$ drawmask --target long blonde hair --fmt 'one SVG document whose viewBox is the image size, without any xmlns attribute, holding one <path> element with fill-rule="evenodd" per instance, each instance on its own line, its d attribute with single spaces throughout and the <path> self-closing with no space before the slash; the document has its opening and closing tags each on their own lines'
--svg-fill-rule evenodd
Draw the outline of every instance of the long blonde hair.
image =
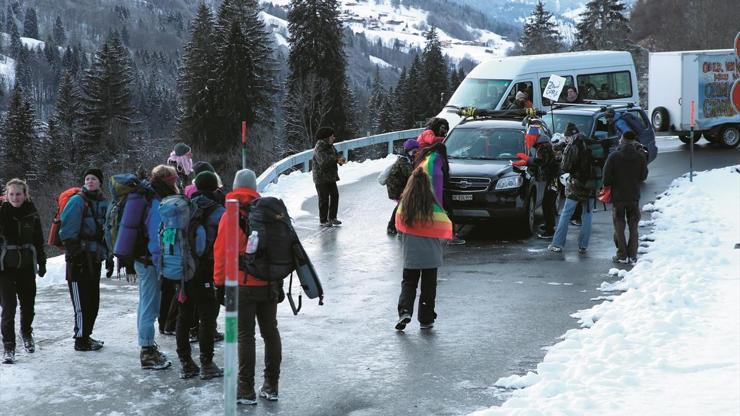
<svg viewBox="0 0 740 416">
<path fill-rule="evenodd" d="M 176 193 L 179 193 L 180 191 L 177 185 L 177 180 L 178 176 L 177 171 L 175 167 L 169 165 L 165 165 L 161 164 L 154 167 L 152 171 L 150 180 L 153 182 L 158 179 L 166 183 L 171 185 L 174 189 Z M 174 178 L 174 181 L 173 181 L 169 178 Z"/>
<path fill-rule="evenodd" d="M 3 195 L 6 197 L 8 196 L 9 188 L 11 186 L 17 186 L 22 188 L 26 199 L 30 199 L 30 195 L 28 186 L 27 182 L 19 178 L 14 178 L 6 182 Z"/>
</svg>

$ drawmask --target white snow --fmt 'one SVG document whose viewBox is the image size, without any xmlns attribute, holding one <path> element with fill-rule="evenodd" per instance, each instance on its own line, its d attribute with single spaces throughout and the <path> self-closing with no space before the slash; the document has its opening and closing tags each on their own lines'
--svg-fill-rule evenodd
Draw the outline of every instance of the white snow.
<svg viewBox="0 0 740 416">
<path fill-rule="evenodd" d="M 11 58 L 0 54 L 0 78 L 2 78 L 6 89 L 9 89 L 13 87 L 15 83 L 15 61 Z"/>
<path fill-rule="evenodd" d="M 384 68 L 392 68 L 393 66 L 384 60 L 375 56 L 372 55 L 368 55 L 369 58 L 371 62 L 375 65 L 377 65 Z"/>
<path fill-rule="evenodd" d="M 676 179 L 669 188 L 653 205 L 652 221 L 646 221 L 646 225 L 654 225 L 653 242 L 631 271 L 610 268 L 609 273 L 623 278 L 615 283 L 601 283 L 601 291 L 625 291 L 611 300 L 575 314 L 583 328 L 567 331 L 559 343 L 551 347 L 533 374 L 500 378 L 495 385 L 506 388 L 518 388 L 502 406 L 476 412 L 477 416 L 514 415 L 735 415 L 740 413 L 740 253 L 734 246 L 740 242 L 740 167 L 736 166 L 699 173 L 691 184 L 686 176 Z"/>
</svg>

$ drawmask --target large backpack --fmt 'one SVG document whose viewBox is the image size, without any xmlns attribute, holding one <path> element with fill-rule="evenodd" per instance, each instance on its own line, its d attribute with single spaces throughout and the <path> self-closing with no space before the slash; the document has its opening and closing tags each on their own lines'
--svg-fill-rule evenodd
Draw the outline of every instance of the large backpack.
<svg viewBox="0 0 740 416">
<path fill-rule="evenodd" d="M 70 198 L 75 195 L 81 195 L 83 199 L 85 209 L 88 209 L 90 205 L 88 200 L 84 196 L 81 191 L 81 188 L 77 187 L 71 187 L 60 193 L 57 199 L 57 209 L 53 218 L 50 228 L 47 244 L 63 250 L 64 246 L 59 236 L 59 232 L 61 225 L 61 215 Z"/>
<path fill-rule="evenodd" d="M 161 253 L 159 266 L 162 277 L 172 280 L 179 280 L 183 283 L 189 281 L 194 277 L 198 259 L 205 250 L 205 230 L 202 224 L 197 220 L 203 216 L 202 210 L 183 195 L 173 195 L 165 198 L 160 202 L 159 211 L 161 222 L 159 236 Z"/>
<path fill-rule="evenodd" d="M 118 258 L 124 261 L 133 259 L 137 243 L 141 243 L 141 237 L 146 235 L 144 228 L 144 219 L 151 197 L 152 193 L 147 183 L 134 174 L 121 174 L 112 176 L 110 180 L 109 191 L 111 195 L 111 202 L 106 213 L 104 232 L 105 240 L 109 250 Z"/>
<path fill-rule="evenodd" d="M 297 240 L 287 209 L 282 200 L 272 197 L 262 197 L 252 201 L 248 209 L 248 220 L 240 217 L 240 226 L 243 232 L 248 236 L 254 231 L 258 232 L 259 241 L 256 251 L 252 254 L 245 254 L 243 269 L 249 274 L 259 279 L 269 281 L 280 281 L 289 275 L 295 270 L 294 245 Z"/>
</svg>

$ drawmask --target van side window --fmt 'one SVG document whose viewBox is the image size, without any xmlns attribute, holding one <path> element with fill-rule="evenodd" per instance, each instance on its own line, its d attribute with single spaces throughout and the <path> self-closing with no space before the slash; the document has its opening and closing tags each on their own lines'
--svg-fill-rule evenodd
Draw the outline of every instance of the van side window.
<svg viewBox="0 0 740 416">
<path fill-rule="evenodd" d="M 630 71 L 620 71 L 618 72 L 611 72 L 605 73 L 577 75 L 578 89 L 584 99 L 601 100 L 628 98 L 632 98 L 632 88 Z"/>
<path fill-rule="evenodd" d="M 524 82 L 519 82 L 514 85 L 506 99 L 506 101 L 502 107 L 503 109 L 532 108 L 533 99 L 532 101 L 533 94 L 533 83 L 526 81 Z M 521 98 L 517 100 L 517 93 Z"/>
<path fill-rule="evenodd" d="M 570 86 L 574 86 L 573 76 L 568 75 L 563 77 L 566 78 L 565 87 L 564 85 L 560 98 L 558 99 L 558 103 L 564 101 L 564 96 L 566 89 L 566 87 Z M 549 80 L 549 77 L 545 78 L 540 78 L 540 91 L 544 93 L 545 89 Z M 548 106 L 551 104 L 549 99 L 542 96 L 542 106 Z"/>
</svg>

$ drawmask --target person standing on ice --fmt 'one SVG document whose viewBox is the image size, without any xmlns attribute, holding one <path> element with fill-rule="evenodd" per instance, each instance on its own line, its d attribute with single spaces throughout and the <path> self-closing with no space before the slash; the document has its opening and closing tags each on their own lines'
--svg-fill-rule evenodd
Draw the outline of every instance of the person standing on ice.
<svg viewBox="0 0 740 416">
<path fill-rule="evenodd" d="M 421 329 L 431 329 L 437 316 L 435 309 L 437 278 L 437 270 L 443 263 L 444 240 L 453 239 L 453 226 L 445 211 L 437 200 L 432 190 L 430 179 L 421 166 L 413 171 L 403 192 L 396 214 L 396 227 L 401 235 L 404 267 L 403 272 L 401 291 L 398 302 L 398 319 L 395 329 L 402 331 L 411 320 L 417 287 L 421 281 L 418 311 L 418 319 Z"/>
<path fill-rule="evenodd" d="M 334 130 L 329 127 L 320 127 L 316 134 L 316 143 L 312 160 L 312 174 L 318 196 L 320 226 L 325 227 L 330 227 L 343 223 L 337 219 L 339 195 L 336 182 L 339 181 L 338 170 L 338 166 L 345 164 L 345 159 L 337 154 L 333 144 L 336 140 Z"/>
<path fill-rule="evenodd" d="M 0 253 L 2 257 L 0 265 L 0 305 L 2 305 L 1 328 L 3 347 L 3 364 L 11 364 L 15 362 L 16 335 L 15 330 L 15 319 L 17 303 L 20 303 L 20 320 L 21 334 L 26 352 L 31 353 L 35 352 L 35 344 L 32 334 L 32 328 L 36 291 L 35 274 L 42 278 L 46 272 L 46 260 L 43 233 L 38 212 L 30 197 L 28 187 L 25 181 L 16 178 L 10 180 L 5 186 L 5 200 L 0 202 Z"/>
<path fill-rule="evenodd" d="M 159 314 L 162 292 L 159 266 L 161 253 L 159 231 L 161 221 L 159 213 L 159 207 L 161 200 L 168 196 L 175 195 L 179 193 L 177 172 L 173 166 L 159 165 L 152 170 L 150 178 L 150 185 L 154 192 L 148 206 L 142 227 L 146 230 L 147 243 L 145 247 L 139 247 L 135 255 L 134 268 L 138 276 L 139 296 L 137 315 L 137 323 L 138 343 L 140 347 L 140 363 L 142 369 L 165 369 L 171 365 L 165 354 L 160 351 L 154 340 L 155 334 L 154 324 Z"/>
<path fill-rule="evenodd" d="M 60 220 L 59 236 L 66 250 L 65 258 L 67 265 L 66 276 L 75 315 L 74 337 L 75 343 L 74 348 L 78 351 L 100 350 L 103 346 L 103 342 L 91 338 L 99 308 L 101 263 L 108 257 L 107 248 L 104 239 L 104 225 L 108 203 L 100 189 L 104 176 L 99 168 L 90 168 L 83 174 L 84 184 L 79 193 L 71 197 L 61 213 Z"/>
<path fill-rule="evenodd" d="M 617 249 L 616 255 L 612 257 L 613 262 L 634 264 L 637 258 L 638 238 L 638 226 L 640 218 L 640 184 L 646 179 L 648 172 L 645 155 L 636 139 L 636 135 L 631 131 L 627 131 L 623 135 L 617 150 L 609 155 L 605 163 L 603 179 L 604 186 L 611 186 L 611 201 L 613 210 L 614 239 Z M 629 230 L 629 240 L 625 236 L 625 224 Z"/>
</svg>

